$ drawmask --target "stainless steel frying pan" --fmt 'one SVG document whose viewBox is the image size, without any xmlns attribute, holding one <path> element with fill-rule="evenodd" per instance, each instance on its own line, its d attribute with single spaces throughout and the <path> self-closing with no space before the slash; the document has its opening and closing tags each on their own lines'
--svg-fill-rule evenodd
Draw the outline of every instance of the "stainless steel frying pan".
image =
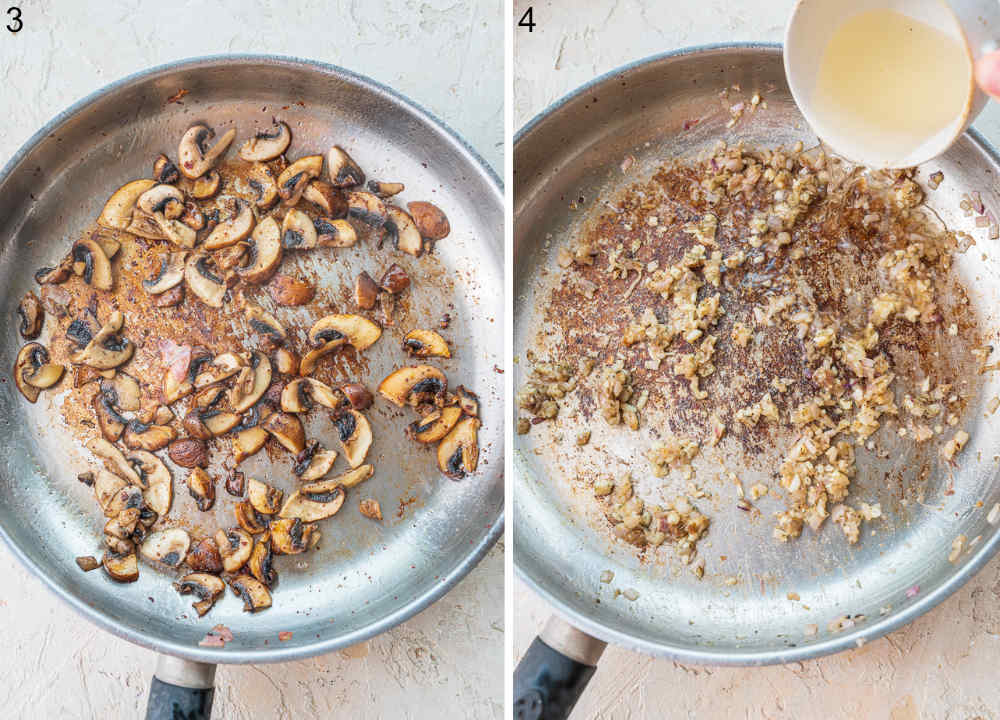
<svg viewBox="0 0 1000 720">
<path fill-rule="evenodd" d="M 852 498 L 880 503 L 887 517 L 868 526 L 877 532 L 848 547 L 835 527 L 779 547 L 771 538 L 769 516 L 782 508 L 778 500 L 760 505 L 765 521 L 750 525 L 728 489 L 702 481 L 727 502 L 711 503 L 710 543 L 698 548 L 712 570 L 702 581 L 670 563 L 640 563 L 630 547 L 612 542 L 587 513 L 584 492 L 573 492 L 573 464 L 565 460 L 575 434 L 571 419 L 537 425 L 514 446 L 514 554 L 517 571 L 569 624 L 555 620 L 529 650 L 516 675 L 515 694 L 523 717 L 561 717 L 569 712 L 607 642 L 690 663 L 757 665 L 802 660 L 849 648 L 898 628 L 935 606 L 974 574 L 996 552 L 1000 538 L 987 520 L 988 511 L 999 500 L 997 419 L 984 416 L 987 401 L 998 394 L 997 380 L 990 376 L 973 380 L 981 385 L 964 422 L 974 439 L 951 478 L 943 472 L 927 479 L 924 501 L 913 500 L 916 468 L 904 449 L 885 462 L 865 460 L 852 487 Z M 762 146 L 817 142 L 789 96 L 779 46 L 741 45 L 696 48 L 654 57 L 605 75 L 558 102 L 527 125 L 515 139 L 514 337 L 515 387 L 520 387 L 531 369 L 524 356 L 541 328 L 545 298 L 560 276 L 554 253 L 594 215 L 608 210 L 599 201 L 648 176 L 667 158 L 692 156 L 722 139 Z M 972 233 L 978 244 L 959 258 L 956 268 L 971 291 L 975 311 L 989 341 L 995 340 L 1000 304 L 1000 246 L 959 210 L 960 195 L 978 190 L 995 216 L 1000 202 L 995 184 L 1000 165 L 992 149 L 970 131 L 942 157 L 920 168 L 919 180 L 940 169 L 946 180 L 928 199 L 950 227 Z M 745 116 L 730 129 L 731 105 L 757 91 L 766 99 L 766 110 Z M 630 434 L 617 433 L 618 457 L 641 457 L 643 446 Z M 953 563 L 948 558 L 953 538 L 963 533 L 972 546 Z M 846 615 L 852 619 L 838 633 L 828 630 L 829 622 Z M 884 470 L 899 470 L 902 486 L 886 484 Z M 628 154 L 637 160 L 627 177 L 619 168 Z M 615 588 L 639 593 L 634 602 L 613 593 Z M 615 573 L 611 584 L 599 582 L 604 570 Z M 726 586 L 725 577 L 739 575 L 739 585 Z M 913 501 L 901 504 L 900 486 Z"/>
<path fill-rule="evenodd" d="M 428 113 L 386 87 L 339 68 L 304 60 L 265 56 L 225 56 L 188 60 L 132 75 L 77 103 L 40 130 L 7 164 L 0 177 L 0 367 L 10 368 L 20 344 L 14 312 L 20 297 L 34 286 L 33 269 L 55 263 L 97 214 L 112 190 L 130 179 L 149 176 L 152 161 L 160 151 L 175 157 L 178 139 L 195 120 L 238 130 L 235 146 L 276 115 L 291 125 L 290 158 L 344 144 L 372 178 L 405 182 L 404 200 L 430 199 L 447 211 L 453 231 L 431 257 L 406 264 L 414 279 L 411 313 L 413 325 L 432 326 L 446 310 L 454 320 L 446 334 L 457 352 L 440 365 L 453 381 L 468 384 L 481 398 L 483 421 L 479 472 L 457 483 L 438 473 L 433 456 L 403 438 L 404 417 L 380 399 L 369 412 L 375 439 L 369 458 L 377 472 L 364 491 L 380 500 L 387 519 L 379 525 L 360 516 L 355 496 L 337 516 L 322 523 L 323 541 L 316 554 L 279 560 L 280 583 L 271 609 L 250 617 L 230 593 L 200 620 L 171 586 L 172 578 L 145 566 L 137 583 L 120 586 L 100 571 L 82 573 L 73 557 L 100 553 L 101 516 L 91 492 L 75 476 L 95 463 L 58 421 L 49 397 L 29 406 L 6 377 L 0 384 L 0 533 L 23 563 L 82 615 L 127 640 L 192 663 L 161 662 L 161 677 L 180 685 L 210 687 L 214 668 L 202 664 L 279 662 L 330 652 L 385 631 L 435 602 L 473 568 L 501 534 L 503 522 L 503 378 L 494 368 L 502 365 L 503 251 L 503 196 L 498 179 L 473 150 Z M 391 250 L 359 245 L 349 251 L 294 260 L 319 279 L 320 301 L 314 313 L 332 312 L 343 303 L 339 290 L 361 270 L 378 271 L 398 257 Z M 173 519 L 207 527 L 232 525 L 233 500 L 219 487 L 216 515 L 202 519 L 183 490 L 183 476 L 176 472 Z M 368 353 L 369 369 L 356 379 L 373 388 L 387 372 L 405 362 L 397 326 Z M 258 456 L 247 462 L 247 475 L 265 477 L 288 492 L 293 484 L 287 465 Z M 236 638 L 223 649 L 200 647 L 199 642 L 217 622 L 229 626 Z M 293 631 L 293 638 L 279 643 L 278 631 Z M 322 440 L 331 428 L 309 430 Z M 179 103 L 167 100 L 186 89 Z"/>
</svg>

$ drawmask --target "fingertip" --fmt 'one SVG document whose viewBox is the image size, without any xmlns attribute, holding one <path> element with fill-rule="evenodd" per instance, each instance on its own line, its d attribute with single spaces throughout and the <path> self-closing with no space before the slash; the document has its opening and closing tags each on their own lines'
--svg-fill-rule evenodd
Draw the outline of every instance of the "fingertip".
<svg viewBox="0 0 1000 720">
<path fill-rule="evenodd" d="M 1000 50 L 982 56 L 976 63 L 975 68 L 975 79 L 980 88 L 986 93 L 996 99 L 1000 99 Z"/>
</svg>

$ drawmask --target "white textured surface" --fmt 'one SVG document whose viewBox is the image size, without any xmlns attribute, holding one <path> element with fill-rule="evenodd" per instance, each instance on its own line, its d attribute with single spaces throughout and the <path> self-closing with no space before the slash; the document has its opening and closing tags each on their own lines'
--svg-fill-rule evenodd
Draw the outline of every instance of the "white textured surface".
<svg viewBox="0 0 1000 720">
<path fill-rule="evenodd" d="M 995 559 L 959 592 L 929 614 L 888 637 L 833 657 L 787 666 L 758 669 L 685 666 L 612 647 L 607 650 L 592 681 L 573 714 L 574 720 L 644 718 L 865 718 L 895 720 L 926 718 L 997 718 L 1000 711 L 1000 690 L 993 667 L 1000 648 L 1000 559 Z M 783 27 L 793 0 L 610 0 L 603 2 L 514 0 L 515 22 L 529 5 L 534 6 L 535 31 L 515 30 L 514 105 L 515 130 L 568 92 L 599 75 L 649 55 L 697 44 L 740 41 L 782 41 Z M 518 660 L 548 617 L 548 606 L 520 581 L 514 582 L 514 657 Z M 1000 112 L 994 102 L 975 125 L 995 144 L 1000 140 Z"/>
<path fill-rule="evenodd" d="M 322 60 L 365 74 L 398 90 L 450 125 L 496 168 L 502 168 L 503 96 L 502 0 L 443 0 L 243 2 L 161 2 L 20 0 L 26 28 L 15 36 L 0 28 L 0 166 L 48 119 L 85 95 L 125 75 L 179 58 L 224 52 L 267 52 Z M 503 679 L 503 543 L 443 600 L 405 624 L 369 642 L 367 657 L 349 657 L 339 653 L 291 664 L 219 668 L 214 717 L 219 718 L 495 718 L 501 716 Z M 0 601 L 0 667 L 5 671 L 0 696 L 3 717 L 130 718 L 142 716 L 155 657 L 84 622 L 23 570 L 5 547 L 0 547 L 0 575 L 6 579 Z"/>
</svg>

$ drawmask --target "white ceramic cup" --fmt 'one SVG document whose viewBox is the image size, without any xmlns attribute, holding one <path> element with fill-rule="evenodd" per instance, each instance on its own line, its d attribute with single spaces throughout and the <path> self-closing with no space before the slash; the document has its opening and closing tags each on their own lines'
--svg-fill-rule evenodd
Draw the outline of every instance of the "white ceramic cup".
<svg viewBox="0 0 1000 720">
<path fill-rule="evenodd" d="M 998 48 L 997 38 L 1000 33 L 1000 0 L 798 0 L 786 28 L 784 42 L 784 61 L 787 80 L 797 105 L 816 133 L 838 154 L 853 162 L 877 168 L 915 166 L 940 155 L 960 136 L 982 110 L 988 98 L 976 85 L 972 75 L 964 112 L 950 124 L 924 140 L 906 157 L 892 161 L 874 154 L 866 143 L 853 140 L 848 133 L 833 129 L 836 125 L 832 118 L 825 118 L 812 98 L 823 55 L 833 33 L 848 19 L 862 12 L 879 9 L 891 9 L 941 30 L 965 46 L 972 66 L 979 57 Z"/>
</svg>

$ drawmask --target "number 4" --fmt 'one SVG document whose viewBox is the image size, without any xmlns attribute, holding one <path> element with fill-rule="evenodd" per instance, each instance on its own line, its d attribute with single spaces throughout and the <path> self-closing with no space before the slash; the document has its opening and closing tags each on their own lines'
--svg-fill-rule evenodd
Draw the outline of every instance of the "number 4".
<svg viewBox="0 0 1000 720">
<path fill-rule="evenodd" d="M 533 7 L 529 6 L 518 22 L 518 27 L 527 27 L 529 32 L 532 32 L 536 24 L 533 20 Z"/>
</svg>

